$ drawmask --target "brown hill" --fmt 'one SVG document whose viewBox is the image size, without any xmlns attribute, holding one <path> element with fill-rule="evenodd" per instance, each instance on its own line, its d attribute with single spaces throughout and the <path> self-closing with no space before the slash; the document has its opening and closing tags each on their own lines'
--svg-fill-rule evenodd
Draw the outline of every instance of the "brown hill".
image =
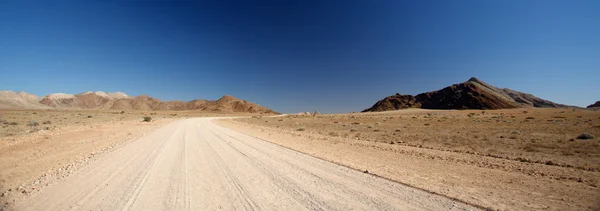
<svg viewBox="0 0 600 211">
<path fill-rule="evenodd" d="M 599 101 L 595 102 L 595 103 L 588 106 L 586 107 L 589 108 L 600 108 L 600 101 Z"/>
<path fill-rule="evenodd" d="M 490 85 L 474 77 L 465 82 L 457 84 L 435 91 L 419 94 L 417 96 L 396 94 L 385 98 L 377 102 L 370 108 L 364 110 L 363 112 L 395 110 L 407 108 L 446 109 L 499 109 L 525 107 L 567 107 L 566 105 L 558 104 L 542 99 L 536 97 L 530 94 L 515 91 L 508 89 L 501 89 Z"/>
<path fill-rule="evenodd" d="M 208 100 L 193 100 L 188 102 L 180 101 L 169 101 L 165 102 L 147 95 L 142 95 L 134 97 L 130 97 L 123 93 L 119 92 L 114 93 L 96 92 L 87 92 L 75 95 L 62 93 L 50 94 L 40 101 L 41 104 L 54 108 L 90 109 L 136 110 L 198 110 L 220 112 L 238 112 L 261 113 L 277 113 L 269 109 L 231 96 L 226 95 L 219 99 L 214 101 Z"/>
<path fill-rule="evenodd" d="M 212 111 L 224 111 L 237 112 L 260 113 L 276 113 L 276 112 L 253 103 L 243 100 L 238 99 L 232 96 L 226 95 L 215 101 L 207 101 L 204 106 L 203 110 Z"/>
</svg>

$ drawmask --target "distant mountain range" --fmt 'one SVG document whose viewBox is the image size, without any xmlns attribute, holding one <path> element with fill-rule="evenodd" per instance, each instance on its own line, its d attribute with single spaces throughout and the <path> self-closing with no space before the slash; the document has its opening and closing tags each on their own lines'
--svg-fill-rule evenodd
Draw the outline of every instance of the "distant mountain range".
<svg viewBox="0 0 600 211">
<path fill-rule="evenodd" d="M 41 99 L 34 95 L 23 92 L 0 91 L 0 108 L 9 109 L 83 109 L 106 110 L 198 110 L 212 112 L 234 112 L 257 113 L 277 113 L 277 112 L 253 103 L 243 100 L 238 99 L 232 96 L 226 95 L 217 100 L 193 100 L 188 102 L 180 101 L 164 101 L 145 95 L 133 97 L 121 92 L 110 93 L 102 92 L 88 92 L 77 94 L 54 93 L 46 96 Z"/>
<path fill-rule="evenodd" d="M 428 92 L 416 95 L 417 96 L 396 94 L 385 98 L 377 102 L 370 108 L 363 110 L 363 112 L 372 112 L 394 110 L 409 108 L 440 109 L 502 109 L 528 107 L 538 107 L 545 108 L 552 107 L 556 108 L 567 107 L 575 107 L 556 103 L 542 99 L 530 94 L 520 92 L 505 88 L 498 88 L 490 85 L 476 78 L 472 77 L 468 81 L 461 83 L 452 85 L 437 91 Z"/>
</svg>

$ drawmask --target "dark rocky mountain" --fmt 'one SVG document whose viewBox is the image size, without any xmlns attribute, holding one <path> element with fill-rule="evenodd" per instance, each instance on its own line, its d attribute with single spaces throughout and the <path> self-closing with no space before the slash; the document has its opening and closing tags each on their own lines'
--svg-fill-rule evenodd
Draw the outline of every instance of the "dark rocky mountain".
<svg viewBox="0 0 600 211">
<path fill-rule="evenodd" d="M 589 108 L 600 108 L 600 101 L 599 101 L 595 102 L 595 103 L 588 106 L 586 107 Z"/>
<path fill-rule="evenodd" d="M 462 83 L 451 85 L 440 90 L 419 94 L 415 96 L 398 94 L 387 97 L 377 102 L 370 108 L 363 110 L 363 112 L 396 110 L 400 109 L 411 108 L 440 109 L 501 109 L 525 107 L 569 107 L 536 97 L 530 94 L 520 92 L 508 89 L 501 89 L 490 85 L 474 77 Z"/>
</svg>

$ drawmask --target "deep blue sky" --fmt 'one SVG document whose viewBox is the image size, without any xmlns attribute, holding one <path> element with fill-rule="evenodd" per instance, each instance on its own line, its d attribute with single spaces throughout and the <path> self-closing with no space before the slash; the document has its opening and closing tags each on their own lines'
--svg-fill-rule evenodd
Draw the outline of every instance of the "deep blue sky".
<svg viewBox="0 0 600 211">
<path fill-rule="evenodd" d="M 335 1 L 311 0 L 258 2 L 254 1 L 176 1 L 95 1 L 25 2 L 0 0 L 0 90 L 26 91 L 41 96 L 54 92 L 77 93 L 87 91 L 122 91 L 131 95 L 147 94 L 165 100 L 216 99 L 227 93 L 260 104 L 281 112 L 319 111 L 324 112 L 360 111 L 382 98 L 396 93 L 413 94 L 435 90 L 476 77 L 493 85 L 525 92 L 560 103 L 585 106 L 600 99 L 600 1 L 550 1 L 546 0 L 490 1 L 399 1 Z"/>
</svg>

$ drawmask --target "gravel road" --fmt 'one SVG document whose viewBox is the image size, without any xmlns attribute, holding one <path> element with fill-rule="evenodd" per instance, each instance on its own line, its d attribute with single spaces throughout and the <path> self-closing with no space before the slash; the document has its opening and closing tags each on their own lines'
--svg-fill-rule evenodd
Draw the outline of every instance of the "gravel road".
<svg viewBox="0 0 600 211">
<path fill-rule="evenodd" d="M 177 121 L 165 126 L 102 157 L 55 184 L 17 203 L 14 210 L 419 210 L 476 210 L 477 208 L 443 197 L 328 162 L 213 124 L 210 118 L 197 118 Z"/>
</svg>

